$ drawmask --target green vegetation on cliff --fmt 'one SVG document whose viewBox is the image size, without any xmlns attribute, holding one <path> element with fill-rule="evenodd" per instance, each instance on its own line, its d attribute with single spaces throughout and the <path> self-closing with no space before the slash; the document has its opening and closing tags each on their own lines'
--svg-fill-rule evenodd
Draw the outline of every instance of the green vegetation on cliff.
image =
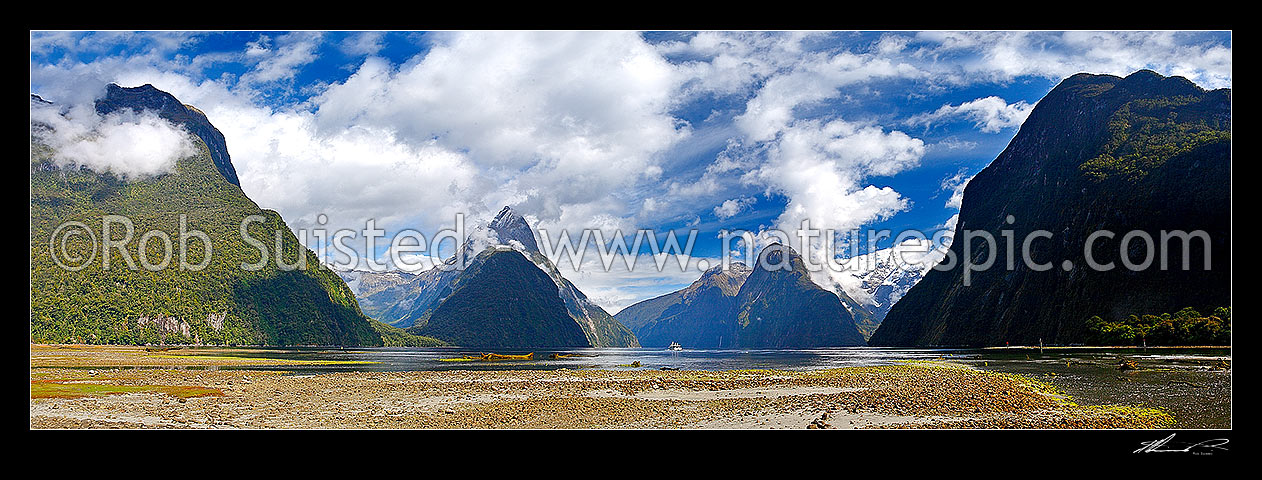
<svg viewBox="0 0 1262 480">
<path fill-rule="evenodd" d="M 1231 307 L 1218 307 L 1210 316 L 1204 316 L 1189 306 L 1173 314 L 1165 313 L 1158 315 L 1131 315 L 1122 321 L 1107 321 L 1098 316 L 1094 316 L 1087 320 L 1087 343 L 1094 345 L 1138 345 L 1163 346 L 1186 345 L 1231 345 Z"/>
<path fill-rule="evenodd" d="M 1078 168 L 1095 182 L 1120 177 L 1131 182 L 1137 181 L 1163 165 L 1166 160 L 1182 155 L 1206 144 L 1230 141 L 1231 135 L 1228 119 L 1219 115 L 1220 105 L 1202 95 L 1181 95 L 1172 97 L 1142 98 L 1123 104 L 1108 122 L 1108 129 L 1110 137 L 1097 156 L 1082 163 Z"/>
<path fill-rule="evenodd" d="M 381 322 L 370 318 L 370 323 L 382 340 L 382 345 L 386 347 L 435 347 L 448 345 L 445 342 L 429 337 L 412 334 L 402 329 Z"/>
<path fill-rule="evenodd" d="M 353 294 L 335 273 L 320 264 L 315 254 L 302 245 L 276 212 L 260 208 L 225 176 L 203 140 L 190 134 L 197 153 L 177 160 L 169 171 L 148 177 L 123 179 L 111 173 L 58 165 L 55 151 L 44 142 L 39 128 L 32 127 L 30 167 L 30 341 L 44 343 L 92 343 L 109 344 L 192 343 L 234 345 L 292 345 L 307 344 L 371 346 L 384 344 L 382 335 L 360 311 Z M 106 216 L 125 216 L 133 225 L 131 236 L 121 249 L 102 249 Z M 78 221 L 97 236 L 94 246 L 83 235 L 62 244 L 50 241 L 58 226 Z M 142 260 L 161 265 L 167 246 L 161 235 L 152 234 L 143 253 L 139 247 L 148 232 L 162 232 L 170 241 L 171 262 L 163 268 L 146 269 Z M 242 236 L 243 221 L 248 235 L 265 245 L 269 254 L 263 268 L 252 271 L 241 266 L 260 262 L 260 251 Z M 92 258 L 82 269 L 64 269 L 56 263 L 53 247 L 60 258 Z M 128 235 L 123 220 L 110 221 L 110 239 L 121 242 Z M 390 342 L 429 342 L 433 339 L 407 339 L 392 332 Z M 277 244 L 284 265 L 306 264 L 305 268 L 283 269 L 276 259 Z M 209 252 L 194 232 L 203 232 L 210 245 Z M 168 95 L 155 89 L 144 90 L 153 95 Z M 187 247 L 181 249 L 181 232 Z M 181 250 L 186 267 L 181 267 Z"/>
<path fill-rule="evenodd" d="M 337 276 L 320 266 L 315 255 L 302 246 L 275 212 L 261 209 L 215 171 L 204 145 L 198 142 L 199 154 L 179 160 L 172 172 L 140 180 L 125 180 L 84 169 L 61 169 L 50 164 L 52 151 L 34 144 L 31 165 L 31 341 L 47 343 L 98 343 L 315 344 L 376 345 L 381 341 L 358 309 L 353 296 Z M 75 241 L 67 245 L 70 255 L 96 259 L 77 272 L 56 265 L 49 244 L 54 229 L 67 222 L 81 222 L 101 237 L 105 215 L 121 215 L 134 223 L 134 233 L 122 250 L 101 251 L 101 246 Z M 306 256 L 307 270 L 281 271 L 271 259 L 263 270 L 251 272 L 241 268 L 242 263 L 257 263 L 260 252 L 243 241 L 240 222 L 253 214 L 262 219 L 247 226 L 250 235 L 274 249 L 279 234 L 283 261 L 289 265 Z M 181 215 L 185 232 L 204 231 L 211 243 L 209 263 L 201 270 L 181 269 L 179 262 Z M 149 231 L 162 231 L 172 242 L 173 259 L 167 267 L 152 272 L 142 267 L 139 237 Z M 207 254 L 200 239 L 188 237 L 186 262 L 198 266 Z M 150 241 L 144 254 L 153 263 L 161 262 L 165 243 L 160 239 Z M 111 223 L 113 241 L 125 239 L 123 224 Z M 126 256 L 139 268 L 129 268 Z M 110 269 L 103 267 L 108 254 Z"/>
</svg>

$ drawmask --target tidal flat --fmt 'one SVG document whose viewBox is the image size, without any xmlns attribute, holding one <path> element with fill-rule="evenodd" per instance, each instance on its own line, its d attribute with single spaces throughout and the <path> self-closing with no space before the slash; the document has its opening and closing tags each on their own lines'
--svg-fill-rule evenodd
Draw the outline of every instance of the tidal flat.
<svg viewBox="0 0 1262 480">
<path fill-rule="evenodd" d="M 212 355 L 193 355 L 172 351 L 146 351 L 144 347 L 32 346 L 30 427 L 40 429 L 89 428 L 384 429 L 589 429 L 593 428 L 656 429 L 1071 428 L 1169 428 L 1177 423 L 1167 411 L 1131 405 L 1080 405 L 1048 383 L 1023 375 L 990 371 L 947 361 L 906 361 L 891 365 L 847 367 L 806 371 L 765 370 L 691 371 L 575 369 L 539 370 L 339 371 L 314 374 L 284 368 L 295 364 L 259 358 L 239 358 L 222 351 Z M 264 364 L 268 369 L 232 368 Z"/>
</svg>

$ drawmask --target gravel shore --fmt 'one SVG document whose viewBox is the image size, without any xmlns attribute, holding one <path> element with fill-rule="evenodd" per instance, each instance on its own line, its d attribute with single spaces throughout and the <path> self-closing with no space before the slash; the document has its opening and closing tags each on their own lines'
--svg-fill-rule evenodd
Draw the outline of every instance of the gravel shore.
<svg viewBox="0 0 1262 480">
<path fill-rule="evenodd" d="M 32 349 L 30 423 L 32 428 L 391 428 L 588 429 L 592 428 L 823 429 L 880 428 L 1161 428 L 1170 426 L 1171 418 L 1160 411 L 1124 407 L 1083 407 L 1068 401 L 1045 384 L 1021 376 L 981 371 L 948 363 L 920 363 L 801 372 L 763 370 L 718 372 L 635 370 L 380 372 L 350 372 L 301 375 L 277 371 L 183 369 L 179 367 L 83 369 L 39 364 Z"/>
</svg>

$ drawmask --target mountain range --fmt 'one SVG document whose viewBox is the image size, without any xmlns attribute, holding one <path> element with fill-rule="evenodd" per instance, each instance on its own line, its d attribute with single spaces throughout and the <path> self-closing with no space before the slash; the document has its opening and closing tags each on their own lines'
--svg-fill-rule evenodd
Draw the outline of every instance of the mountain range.
<svg viewBox="0 0 1262 480">
<path fill-rule="evenodd" d="M 856 317 L 838 295 L 814 283 L 799 254 L 786 245 L 774 244 L 763 249 L 753 268 L 735 262 L 725 271 L 721 265 L 710 269 L 686 289 L 630 305 L 614 317 L 632 329 L 645 346 L 666 346 L 675 341 L 693 348 L 803 348 L 865 345 L 865 339 L 856 324 Z"/>
<path fill-rule="evenodd" d="M 966 270 L 965 265 L 998 254 L 982 243 L 904 244 L 862 255 L 858 267 L 839 272 L 808 272 L 799 254 L 784 244 L 767 246 L 754 264 L 710 268 L 685 289 L 636 303 L 611 316 L 565 277 L 539 250 L 534 230 L 523 216 L 507 206 L 468 237 L 443 264 L 422 272 L 331 270 L 299 242 L 277 212 L 258 207 L 242 190 L 223 135 L 201 111 L 150 85 L 128 89 L 111 84 L 94 106 L 98 116 L 124 111 L 152 112 L 184 131 L 195 149 L 164 172 L 133 178 L 64 162 L 50 138 L 57 127 L 31 119 L 31 341 L 49 343 L 194 343 L 240 345 L 456 345 L 478 348 L 595 347 L 662 347 L 677 341 L 691 348 L 799 348 L 845 346 L 973 346 L 1083 343 L 1091 317 L 1099 324 L 1191 307 L 1205 313 L 1231 304 L 1231 90 L 1204 90 L 1187 80 L 1144 70 L 1128 76 L 1078 74 L 1064 80 L 1040 100 L 1005 150 L 965 187 L 955 234 L 983 231 L 1002 241 L 1006 232 L 1020 241 L 1036 231 L 1052 235 L 1031 242 L 1030 258 L 1045 268 L 1035 268 L 1016 257 L 1010 269 L 1002 257 L 986 271 Z M 205 232 L 214 253 L 204 271 L 107 269 L 99 259 L 78 270 L 58 267 L 50 239 L 60 226 L 73 222 L 98 227 L 107 214 L 131 218 L 136 232 L 160 231 L 177 240 L 182 230 Z M 258 259 L 258 251 L 240 235 L 244 219 L 259 216 L 246 230 L 252 238 L 275 240 L 285 264 L 306 260 L 306 269 L 289 270 L 270 260 L 257 272 L 239 268 Z M 1171 268 L 1126 269 L 1122 260 L 1143 262 L 1142 242 L 1121 246 L 1123 234 L 1145 231 Z M 104 254 L 115 266 L 142 254 L 134 241 L 122 250 L 97 251 L 80 241 L 63 244 L 61 254 L 86 258 Z M 1161 232 L 1206 232 L 1206 242 L 1163 242 Z M 64 107 L 32 94 L 31 111 Z M 1086 252 L 1112 269 L 1088 269 Z M 1095 232 L 1116 232 L 1083 249 Z M 191 264 L 202 260 L 194 244 Z M 933 269 L 945 257 L 951 268 Z"/>
</svg>

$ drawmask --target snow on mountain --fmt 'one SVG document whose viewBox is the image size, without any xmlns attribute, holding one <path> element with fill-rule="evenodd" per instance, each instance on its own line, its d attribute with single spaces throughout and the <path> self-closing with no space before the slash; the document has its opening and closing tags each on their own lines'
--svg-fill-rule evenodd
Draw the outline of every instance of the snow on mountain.
<svg viewBox="0 0 1262 480">
<path fill-rule="evenodd" d="M 843 268 L 839 271 L 827 268 L 812 273 L 812 281 L 836 292 L 843 292 L 870 311 L 878 322 L 883 319 L 893 305 L 904 295 L 934 266 L 944 259 L 949 243 L 949 236 L 945 244 L 935 248 L 931 240 L 910 239 L 898 245 L 847 259 L 841 263 Z"/>
</svg>

